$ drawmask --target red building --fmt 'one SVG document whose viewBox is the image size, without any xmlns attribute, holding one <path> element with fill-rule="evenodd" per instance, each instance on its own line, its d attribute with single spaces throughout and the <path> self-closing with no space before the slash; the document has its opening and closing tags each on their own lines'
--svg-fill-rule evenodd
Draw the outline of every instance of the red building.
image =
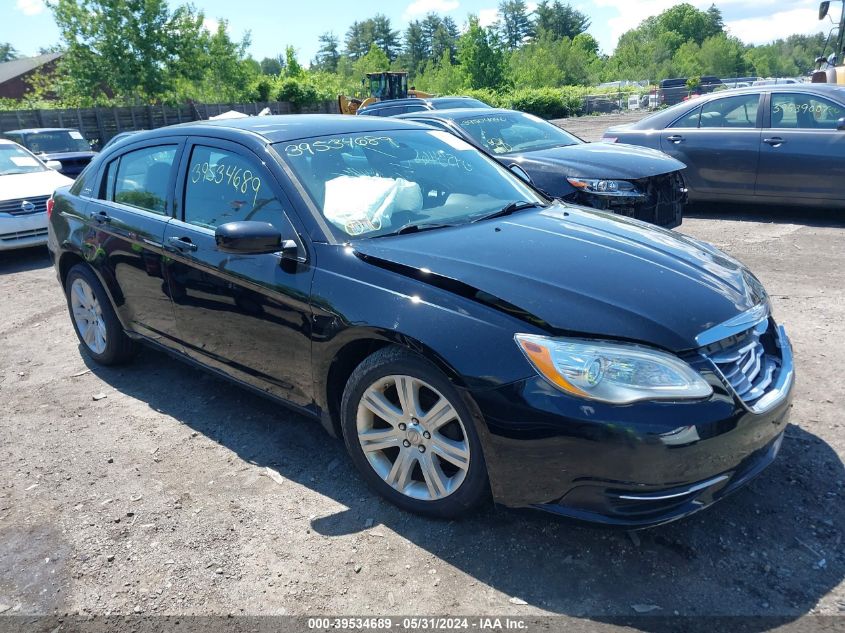
<svg viewBox="0 0 845 633">
<path fill-rule="evenodd" d="M 22 58 L 0 64 L 0 98 L 21 99 L 31 90 L 29 81 L 37 72 L 48 73 L 53 71 L 58 60 L 63 53 L 49 53 L 34 57 Z"/>
</svg>

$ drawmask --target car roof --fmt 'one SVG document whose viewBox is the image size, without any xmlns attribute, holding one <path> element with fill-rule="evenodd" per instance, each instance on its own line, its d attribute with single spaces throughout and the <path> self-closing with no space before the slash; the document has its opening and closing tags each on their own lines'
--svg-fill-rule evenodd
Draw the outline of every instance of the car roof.
<svg viewBox="0 0 845 633">
<path fill-rule="evenodd" d="M 7 134 L 14 133 L 23 134 L 27 134 L 45 132 L 68 131 L 77 131 L 77 128 L 49 127 L 45 127 L 41 128 L 27 128 L 23 129 L 9 130 L 2 133 Z"/>
<path fill-rule="evenodd" d="M 515 114 L 526 114 L 519 111 L 502 108 L 448 108 L 450 109 L 431 110 L 402 114 L 392 118 L 394 119 L 423 118 L 457 120 L 465 117 L 472 116 L 480 117 L 485 116 L 490 116 L 495 113 Z"/>
<path fill-rule="evenodd" d="M 293 115 L 281 115 L 257 116 L 225 120 L 189 122 L 146 131 L 139 131 L 137 135 L 139 140 L 176 134 L 183 135 L 197 134 L 206 135 L 215 130 L 221 132 L 221 137 L 227 132 L 241 132 L 260 137 L 270 143 L 286 142 L 304 138 L 340 134 L 350 134 L 408 129 L 422 126 L 406 121 L 398 121 L 393 118 L 373 117 L 359 117 L 347 115 L 307 114 L 295 114 Z"/>
</svg>

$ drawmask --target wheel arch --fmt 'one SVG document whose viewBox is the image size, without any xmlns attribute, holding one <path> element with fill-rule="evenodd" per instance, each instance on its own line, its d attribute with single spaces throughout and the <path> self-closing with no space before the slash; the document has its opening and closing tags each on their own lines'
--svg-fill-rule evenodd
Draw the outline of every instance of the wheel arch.
<svg viewBox="0 0 845 633">
<path fill-rule="evenodd" d="M 341 437 L 340 404 L 344 389 L 353 371 L 368 357 L 379 350 L 392 345 L 406 349 L 429 361 L 445 374 L 448 380 L 460 388 L 465 386 L 463 379 L 459 373 L 437 352 L 417 339 L 399 332 L 364 328 L 345 331 L 344 340 L 334 347 L 319 354 L 323 358 L 315 363 L 316 392 L 323 401 L 318 403 L 325 413 L 323 424 L 334 437 Z"/>
<path fill-rule="evenodd" d="M 111 303 L 116 315 L 122 326 L 126 329 L 126 325 L 121 316 L 121 311 L 118 309 L 119 305 L 116 299 L 115 292 L 119 293 L 119 288 L 116 288 L 103 276 L 102 272 L 95 267 L 78 252 L 73 250 L 65 250 L 60 256 L 58 262 L 58 269 L 59 279 L 63 289 L 65 288 L 68 274 L 73 267 L 78 264 L 82 264 L 92 271 L 104 289 Z"/>
</svg>

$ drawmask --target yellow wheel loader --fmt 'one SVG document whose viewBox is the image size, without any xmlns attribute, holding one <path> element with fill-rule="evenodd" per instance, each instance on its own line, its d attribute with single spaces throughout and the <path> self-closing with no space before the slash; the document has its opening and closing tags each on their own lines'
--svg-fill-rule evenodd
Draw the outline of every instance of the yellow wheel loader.
<svg viewBox="0 0 845 633">
<path fill-rule="evenodd" d="M 824 53 L 828 50 L 826 45 L 822 55 L 815 60 L 818 68 L 812 73 L 811 82 L 816 83 L 828 83 L 845 85 L 845 45 L 843 39 L 845 35 L 845 0 L 838 0 L 841 5 L 838 25 L 831 30 L 828 37 L 828 42 L 833 41 L 833 51 L 825 58 Z M 819 19 L 822 20 L 829 15 L 831 0 L 826 0 L 820 3 L 819 12 Z"/>
<path fill-rule="evenodd" d="M 409 91 L 408 84 L 408 72 L 379 72 L 377 73 L 367 73 L 366 79 L 362 81 L 362 87 L 369 87 L 369 96 L 364 98 L 350 97 L 343 95 L 338 95 L 338 104 L 341 114 L 355 114 L 358 109 L 378 101 L 413 97 L 426 98 L 434 95 L 416 90 L 413 86 Z"/>
</svg>

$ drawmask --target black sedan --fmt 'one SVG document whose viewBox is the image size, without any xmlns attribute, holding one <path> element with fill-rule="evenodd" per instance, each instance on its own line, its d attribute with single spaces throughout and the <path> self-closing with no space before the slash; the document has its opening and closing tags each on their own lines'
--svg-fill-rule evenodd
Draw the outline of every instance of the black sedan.
<svg viewBox="0 0 845 633">
<path fill-rule="evenodd" d="M 442 518 L 464 514 L 489 496 L 508 506 L 530 506 L 585 520 L 639 527 L 672 520 L 703 508 L 741 486 L 773 461 L 780 447 L 791 399 L 793 368 L 789 339 L 773 319 L 765 289 L 745 267 L 707 244 L 632 220 L 547 200 L 496 161 L 449 133 L 394 119 L 315 115 L 293 115 L 190 124 L 139 133 L 101 153 L 71 187 L 58 190 L 49 206 L 49 248 L 83 352 L 106 366 L 131 360 L 139 342 L 169 351 L 317 419 L 331 435 L 342 437 L 361 476 L 379 493 L 402 508 Z"/>
<path fill-rule="evenodd" d="M 96 154 L 80 132 L 72 128 L 32 128 L 7 131 L 3 136 L 20 144 L 25 147 L 45 161 L 57 161 L 61 163 L 60 173 L 69 177 L 74 178 L 80 173 Z"/>
<path fill-rule="evenodd" d="M 845 86 L 817 84 L 787 84 L 754 87 L 713 93 L 658 112 L 630 125 L 610 128 L 604 133 L 604 140 L 637 145 L 661 150 L 686 163 L 685 178 L 691 201 L 728 201 L 808 206 L 845 207 Z"/>
<path fill-rule="evenodd" d="M 500 109 L 479 110 L 453 109 L 442 111 L 417 112 L 397 117 L 424 123 L 449 132 L 485 151 L 551 197 L 635 218 L 667 228 L 672 228 L 681 224 L 686 195 L 682 174 L 684 164 L 660 152 L 620 144 L 588 143 L 540 118 L 522 112 Z"/>
</svg>

